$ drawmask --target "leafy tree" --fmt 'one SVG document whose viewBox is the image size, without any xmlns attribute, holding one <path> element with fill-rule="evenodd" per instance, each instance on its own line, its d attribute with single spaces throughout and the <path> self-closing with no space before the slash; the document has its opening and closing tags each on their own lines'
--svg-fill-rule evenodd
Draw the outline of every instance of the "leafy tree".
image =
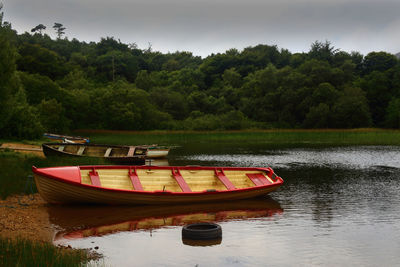
<svg viewBox="0 0 400 267">
<path fill-rule="evenodd" d="M 121 40 L 115 40 L 114 37 L 107 37 L 105 38 L 101 38 L 100 42 L 95 46 L 95 49 L 97 56 L 103 55 L 108 53 L 112 51 L 129 52 L 130 50 L 129 45 L 124 44 L 119 41 Z"/>
<path fill-rule="evenodd" d="M 220 116 L 221 120 L 221 125 L 223 129 L 228 130 L 236 130 L 246 128 L 249 126 L 248 120 L 242 112 L 236 110 L 232 110 L 232 111 L 225 113 Z"/>
<path fill-rule="evenodd" d="M 35 73 L 45 76 L 47 76 L 52 79 L 56 79 L 64 76 L 68 72 L 65 60 L 56 53 L 48 49 L 41 47 L 40 45 L 34 44 L 24 43 L 19 49 L 20 56 L 17 61 L 18 66 L 18 70 L 34 74 Z"/>
<path fill-rule="evenodd" d="M 35 107 L 31 106 L 27 103 L 25 93 L 21 86 L 12 101 L 11 117 L 6 126 L 6 131 L 2 132 L 3 136 L 17 138 L 32 139 L 40 137 L 43 133 L 44 129 L 41 124 L 38 115 L 38 111 Z"/>
<path fill-rule="evenodd" d="M 240 74 L 233 68 L 232 68 L 224 71 L 224 74 L 222 76 L 224 83 L 233 87 L 234 88 L 238 88 L 241 86 L 242 82 L 242 78 Z"/>
<path fill-rule="evenodd" d="M 62 25 L 64 24 L 58 23 L 54 23 L 53 28 L 54 29 L 55 29 L 57 36 L 58 40 L 59 38 L 60 40 L 65 33 L 64 31 L 66 28 Z"/>
<path fill-rule="evenodd" d="M 207 57 L 200 66 L 199 69 L 204 73 L 206 78 L 205 80 L 206 86 L 211 86 L 216 80 L 221 79 L 221 75 L 223 74 L 225 70 L 233 67 L 238 64 L 237 51 L 235 50 L 231 50 L 224 54 L 219 54 L 212 56 Z"/>
<path fill-rule="evenodd" d="M 357 76 L 357 66 L 354 62 L 346 59 L 340 67 L 343 77 L 343 83 L 350 83 L 354 82 L 354 81 Z"/>
<path fill-rule="evenodd" d="M 123 52 L 115 50 L 111 50 L 105 54 L 99 55 L 92 64 L 96 69 L 97 76 L 101 77 L 100 81 L 105 82 L 110 81 L 114 81 L 120 78 L 124 78 L 130 82 L 134 82 L 138 71 L 138 62 L 136 58 L 131 53 L 127 52 Z"/>
<path fill-rule="evenodd" d="M 92 123 L 97 122 L 97 127 L 108 129 L 131 130 L 142 130 L 160 128 L 165 127 L 172 119 L 170 115 L 160 111 L 150 102 L 149 94 L 143 90 L 135 88 L 134 86 L 123 81 L 119 80 L 113 84 L 90 92 L 91 103 L 89 113 L 91 116 Z"/>
<path fill-rule="evenodd" d="M 291 67 L 296 68 L 303 64 L 307 59 L 307 55 L 304 53 L 296 53 L 292 55 L 290 59 L 289 64 Z"/>
<path fill-rule="evenodd" d="M 81 54 L 83 53 L 77 52 L 73 52 L 70 57 L 69 62 L 69 64 L 76 66 L 78 66 L 82 68 L 84 68 L 88 67 L 88 56 Z"/>
<path fill-rule="evenodd" d="M 44 100 L 44 98 L 38 106 L 39 115 L 41 123 L 47 132 L 64 132 L 69 129 L 70 121 L 66 117 L 65 111 L 61 103 L 58 103 L 56 99 Z"/>
<path fill-rule="evenodd" d="M 315 41 L 311 46 L 311 48 L 309 52 L 308 51 L 308 56 L 312 59 L 318 59 L 316 60 L 326 61 L 330 63 L 333 61 L 335 54 L 339 53 L 339 49 L 335 49 L 328 40 L 324 43 L 317 41 Z"/>
<path fill-rule="evenodd" d="M 179 62 L 176 60 L 172 58 L 167 61 L 167 62 L 163 64 L 162 69 L 165 70 L 170 71 L 174 71 L 179 69 Z"/>
<path fill-rule="evenodd" d="M 155 88 L 150 91 L 150 95 L 152 102 L 156 104 L 159 108 L 162 111 L 172 115 L 173 118 L 179 120 L 185 119 L 188 115 L 188 105 L 186 100 L 184 96 L 177 92 L 169 90 L 165 88 Z"/>
<path fill-rule="evenodd" d="M 356 85 L 363 89 L 366 94 L 368 101 L 374 125 L 380 127 L 384 125 L 386 110 L 386 108 L 394 93 L 391 86 L 389 77 L 384 72 L 374 71 L 369 74 L 358 80 Z"/>
<path fill-rule="evenodd" d="M 330 113 L 331 115 L 330 107 L 326 104 L 321 102 L 318 106 L 314 106 L 310 108 L 310 110 L 307 114 L 303 124 L 305 128 L 327 128 L 331 125 L 330 122 Z"/>
<path fill-rule="evenodd" d="M 190 110 L 194 110 L 199 111 L 203 113 L 209 113 L 214 114 L 224 112 L 226 111 L 226 102 L 224 98 L 217 98 L 213 96 L 208 95 L 204 92 L 194 91 L 187 98 L 188 104 L 190 108 Z"/>
<path fill-rule="evenodd" d="M 312 59 L 307 61 L 297 68 L 298 71 L 303 74 L 307 76 L 306 80 L 306 84 L 309 86 L 317 86 L 321 83 L 326 82 L 330 82 L 332 78 L 332 69 L 330 66 L 328 62 L 314 59 Z"/>
<path fill-rule="evenodd" d="M 394 55 L 384 52 L 370 52 L 364 59 L 362 63 L 363 71 L 364 74 L 368 74 L 374 71 L 385 71 L 393 67 L 397 64 L 398 60 L 397 59 Z"/>
<path fill-rule="evenodd" d="M 38 105 L 44 100 L 57 99 L 55 100 L 60 101 L 64 97 L 60 87 L 48 77 L 37 74 L 20 73 L 20 79 L 23 86 L 26 92 L 27 99 L 29 104 L 34 105 Z"/>
<path fill-rule="evenodd" d="M 314 91 L 311 96 L 313 105 L 317 105 L 323 103 L 327 104 L 328 106 L 332 106 L 337 100 L 340 94 L 339 93 L 330 83 L 322 83 L 318 85 L 318 86 Z"/>
<path fill-rule="evenodd" d="M 31 32 L 34 33 L 39 32 L 40 36 L 42 33 L 42 31 L 46 29 L 46 26 L 42 25 L 44 24 L 40 24 L 31 29 Z"/>
<path fill-rule="evenodd" d="M 267 45 L 258 45 L 254 47 L 248 47 L 244 49 L 242 53 L 237 56 L 239 60 L 232 59 L 233 63 L 238 62 L 234 65 L 233 65 L 242 76 L 248 75 L 248 73 L 265 68 L 268 64 L 272 64 L 279 68 L 289 63 L 290 59 L 290 54 L 287 50 L 283 50 L 279 51 L 278 47 L 275 45 L 271 46 Z"/>
<path fill-rule="evenodd" d="M 206 88 L 205 81 L 205 77 L 203 73 L 198 69 L 194 69 L 184 68 L 175 74 L 177 74 L 175 80 L 179 81 L 180 85 L 184 92 L 189 93 L 194 89 L 197 90 L 203 90 Z"/>
<path fill-rule="evenodd" d="M 141 89 L 148 90 L 153 86 L 152 84 L 152 80 L 151 80 L 149 75 L 147 71 L 146 70 L 142 70 L 138 72 L 135 82 L 136 86 Z"/>
<path fill-rule="evenodd" d="M 392 98 L 392 100 L 390 101 L 386 110 L 385 125 L 385 127 L 392 128 L 400 128 L 400 98 Z"/>
<path fill-rule="evenodd" d="M 90 90 L 94 88 L 94 84 L 89 80 L 85 72 L 79 69 L 76 69 L 67 74 L 63 79 L 57 81 L 57 84 L 61 87 L 65 89 L 72 90 L 78 90 L 76 89 L 83 90 Z"/>
<path fill-rule="evenodd" d="M 339 128 L 354 128 L 367 127 L 371 126 L 372 121 L 371 116 L 367 102 L 367 97 L 366 99 L 365 94 L 360 88 L 354 87 L 346 87 L 341 95 L 335 103 L 332 109 L 333 118 L 333 126 Z"/>
<path fill-rule="evenodd" d="M 0 133 L 4 128 L 11 115 L 10 110 L 11 106 L 12 92 L 13 83 L 15 78 L 15 74 L 16 66 L 15 61 L 17 56 L 15 47 L 12 41 L 14 38 L 14 34 L 11 29 L 11 26 L 7 22 L 3 22 L 2 4 L 0 2 L 0 69 Z"/>
<path fill-rule="evenodd" d="M 231 48 L 224 53 L 213 54 L 204 59 L 187 52 L 162 53 L 151 49 L 140 49 L 134 44 L 125 44 L 113 37 L 102 38 L 99 42 L 88 43 L 62 38 L 65 34 L 63 25 L 55 23 L 58 39 L 53 41 L 47 34 L 41 34 L 44 29 L 40 24 L 30 33 L 16 34 L 9 24 L 0 21 L 0 95 L 0 132 L 4 135 L 11 124 L 11 117 L 23 125 L 14 134 L 23 134 L 23 128 L 38 129 L 43 126 L 30 124 L 29 120 L 34 119 L 48 129 L 59 129 L 63 127 L 141 130 L 146 129 L 237 129 L 255 126 L 260 127 L 356 127 L 373 126 L 398 127 L 396 116 L 400 97 L 400 63 L 386 52 L 372 52 L 365 57 L 357 52 L 348 53 L 334 48 L 330 42 L 314 42 L 308 52 L 291 54 L 288 50 L 264 44 L 239 50 Z M 55 121 L 63 122 L 59 125 L 51 125 Z M 31 112 L 38 112 L 37 116 Z"/>
</svg>

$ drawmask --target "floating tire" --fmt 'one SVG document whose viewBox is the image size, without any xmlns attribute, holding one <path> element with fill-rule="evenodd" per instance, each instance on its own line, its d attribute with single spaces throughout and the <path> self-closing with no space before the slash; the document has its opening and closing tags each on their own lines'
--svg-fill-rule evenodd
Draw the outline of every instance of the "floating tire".
<svg viewBox="0 0 400 267">
<path fill-rule="evenodd" d="M 213 223 L 194 223 L 196 224 L 191 224 L 187 225 L 182 228 L 182 237 L 186 239 L 199 240 L 203 240 L 218 239 L 222 238 L 222 229 L 220 225 Z"/>
<path fill-rule="evenodd" d="M 185 245 L 199 247 L 213 246 L 220 245 L 222 242 L 222 238 L 213 239 L 201 240 L 196 240 L 192 239 L 182 238 L 182 243 Z"/>
</svg>

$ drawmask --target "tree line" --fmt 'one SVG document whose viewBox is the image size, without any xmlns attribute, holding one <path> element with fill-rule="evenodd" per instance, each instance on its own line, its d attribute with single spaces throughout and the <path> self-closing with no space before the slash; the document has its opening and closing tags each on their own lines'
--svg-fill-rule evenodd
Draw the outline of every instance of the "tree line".
<svg viewBox="0 0 400 267">
<path fill-rule="evenodd" d="M 329 41 L 312 43 L 308 52 L 294 53 L 273 45 L 259 45 L 239 50 L 235 49 L 201 58 L 189 52 L 162 53 L 151 49 L 139 49 L 136 44 L 124 44 L 112 37 L 101 38 L 99 42 L 84 42 L 74 39 L 62 38 L 65 28 L 61 23 L 57 24 L 60 35 L 54 40 L 42 32 L 45 26 L 39 25 L 30 33 L 17 34 L 8 22 L 4 22 L 0 14 L 0 137 L 32 138 L 39 136 L 45 131 L 62 133 L 70 130 L 87 128 L 96 129 L 141 130 L 163 129 L 172 130 L 220 130 L 263 128 L 344 128 L 375 127 L 400 128 L 400 62 L 396 56 L 385 52 L 372 52 L 364 56 L 357 52 L 348 53 L 334 48 Z"/>
</svg>

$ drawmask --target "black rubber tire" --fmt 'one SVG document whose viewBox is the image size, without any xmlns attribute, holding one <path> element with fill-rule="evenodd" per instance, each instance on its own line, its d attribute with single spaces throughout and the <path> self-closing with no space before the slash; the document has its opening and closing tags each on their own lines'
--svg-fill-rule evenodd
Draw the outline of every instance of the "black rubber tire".
<svg viewBox="0 0 400 267">
<path fill-rule="evenodd" d="M 187 239 L 200 240 L 205 240 L 222 238 L 222 229 L 220 225 L 213 223 L 197 223 L 193 224 L 185 225 L 182 229 L 182 237 Z"/>
<path fill-rule="evenodd" d="M 199 246 L 205 247 L 208 246 L 213 246 L 220 245 L 222 242 L 222 238 L 202 240 L 198 240 L 183 238 L 182 236 L 182 242 L 184 245 L 200 247 Z"/>
</svg>

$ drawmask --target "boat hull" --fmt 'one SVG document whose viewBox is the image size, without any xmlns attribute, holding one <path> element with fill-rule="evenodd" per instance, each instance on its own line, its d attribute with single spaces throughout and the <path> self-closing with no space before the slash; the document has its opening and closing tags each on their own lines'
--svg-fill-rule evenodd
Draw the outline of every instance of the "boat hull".
<svg viewBox="0 0 400 267">
<path fill-rule="evenodd" d="M 225 190 L 205 190 L 193 192 L 174 192 L 166 190 L 152 190 L 154 191 L 118 189 L 107 187 L 103 187 L 93 184 L 84 184 L 82 181 L 87 178 L 81 176 L 79 167 L 65 167 L 61 178 L 57 174 L 57 168 L 47 168 L 43 171 L 33 167 L 34 177 L 38 190 L 43 199 L 50 203 L 92 203 L 96 204 L 131 205 L 144 204 L 148 205 L 177 204 L 188 203 L 215 202 L 253 198 L 258 196 L 265 195 L 275 190 L 282 185 L 283 181 L 279 176 L 272 184 L 237 189 Z M 167 171 L 175 167 L 139 166 L 141 172 L 150 168 L 154 170 Z M 104 166 L 96 166 L 100 172 Z M 112 181 L 113 179 L 112 175 L 108 175 L 108 179 Z M 95 167 L 85 166 L 88 169 Z M 52 173 L 46 171 L 52 169 Z M 113 165 L 114 169 L 119 168 Z M 123 183 L 119 181 L 115 183 Z"/>
<path fill-rule="evenodd" d="M 153 149 L 148 149 L 146 157 L 149 158 L 164 158 L 168 156 L 169 150 L 170 149 L 159 149 L 155 148 Z"/>
<path fill-rule="evenodd" d="M 128 155 L 129 151 L 129 147 L 117 146 L 98 145 L 90 144 L 62 143 L 43 143 L 42 148 L 43 152 L 46 157 L 56 157 L 60 156 L 65 157 L 71 157 L 80 158 L 84 157 L 101 158 L 114 163 L 127 164 L 144 164 L 146 157 L 146 148 L 142 148 L 143 153 L 142 151 L 141 155 Z M 111 155 L 105 156 L 107 149 L 124 150 L 124 155 L 120 153 L 116 155 Z M 80 148 L 85 148 L 82 153 L 83 154 L 78 155 Z M 58 149 L 60 147 L 66 147 L 62 151 Z M 89 149 L 94 151 L 90 152 L 87 152 Z"/>
</svg>

